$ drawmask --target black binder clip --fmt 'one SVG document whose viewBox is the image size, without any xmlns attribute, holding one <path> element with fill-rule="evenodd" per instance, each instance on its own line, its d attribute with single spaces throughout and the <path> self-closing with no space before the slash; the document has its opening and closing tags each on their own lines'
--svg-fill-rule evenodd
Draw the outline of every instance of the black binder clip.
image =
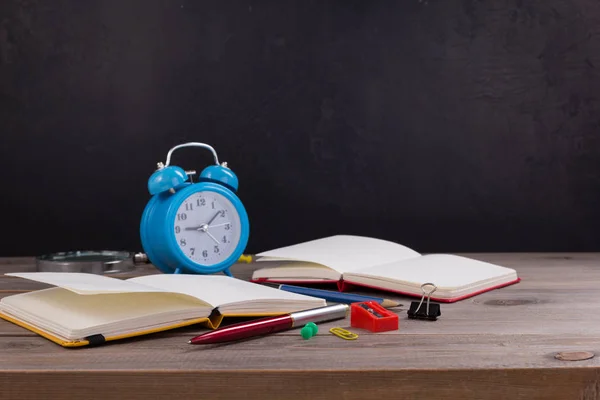
<svg viewBox="0 0 600 400">
<path fill-rule="evenodd" d="M 431 295 L 437 288 L 434 284 L 430 283 L 426 283 L 421 286 L 423 295 L 419 303 L 415 301 L 411 302 L 409 310 L 407 312 L 409 319 L 415 319 L 428 320 L 435 321 L 441 315 L 440 306 L 439 304 L 435 303 L 430 304 Z M 430 291 L 426 292 L 424 286 L 431 286 L 434 288 Z M 426 307 L 422 307 L 425 297 L 427 295 Z"/>
</svg>

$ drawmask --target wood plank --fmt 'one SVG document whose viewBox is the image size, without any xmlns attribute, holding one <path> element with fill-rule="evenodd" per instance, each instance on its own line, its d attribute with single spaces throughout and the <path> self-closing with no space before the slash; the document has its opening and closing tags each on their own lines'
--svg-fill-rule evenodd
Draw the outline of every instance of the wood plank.
<svg viewBox="0 0 600 400">
<path fill-rule="evenodd" d="M 405 310 L 412 299 L 400 296 L 405 307 L 398 311 L 401 318 L 399 331 L 375 334 L 350 328 L 348 320 L 319 324 L 319 335 L 303 341 L 297 329 L 227 345 L 199 347 L 186 344 L 189 338 L 206 330 L 196 326 L 114 343 L 94 348 L 66 349 L 5 321 L 0 321 L 0 398 L 19 398 L 60 397 L 66 393 L 88 398 L 150 398 L 162 395 L 207 393 L 207 387 L 215 398 L 288 398 L 429 398 L 600 399 L 600 319 L 596 312 L 600 303 L 600 254 L 555 254 L 532 253 L 528 254 L 463 254 L 470 257 L 516 268 L 523 280 L 520 284 L 487 293 L 453 304 L 442 304 L 442 317 L 436 322 L 406 320 Z M 34 290 L 48 286 L 0 275 L 0 297 L 15 294 L 14 290 Z M 598 355 L 594 358 L 578 362 L 558 361 L 553 355 L 566 351 L 592 351 Z M 327 333 L 330 326 L 344 326 L 361 334 L 357 341 L 344 341 Z M 247 279 L 258 264 L 240 264 L 233 267 L 234 274 Z M 0 271 L 31 268 L 31 264 L 22 261 L 0 263 Z M 156 273 L 150 265 L 130 275 Z"/>
<path fill-rule="evenodd" d="M 29 337 L 39 337 L 36 334 L 9 322 L 4 320 L 0 320 L 0 338 L 5 337 L 22 337 L 20 336 Z"/>
<path fill-rule="evenodd" d="M 274 370 L 264 371 L 240 370 L 226 371 L 184 371 L 177 373 L 162 371 L 125 371 L 117 370 L 97 372 L 84 371 L 64 371 L 0 372 L 0 399 L 31 399 L 50 398 L 54 399 L 77 398 L 110 400 L 114 399 L 187 398 L 206 397 L 212 399 L 309 399 L 380 400 L 385 398 L 398 399 L 467 399 L 556 400 L 575 399 L 590 400 L 597 399 L 600 388 L 598 373 L 595 369 L 571 367 L 559 370 L 550 369 L 532 370 L 527 369 L 443 370 L 434 372 L 423 370 L 368 370 L 354 369 L 346 371 L 317 370 L 307 371 Z"/>
<path fill-rule="evenodd" d="M 35 257 L 30 256 L 28 257 L 0 257 L 0 268 L 7 265 L 20 264 L 25 264 L 34 265 L 35 263 Z"/>
<path fill-rule="evenodd" d="M 599 351 L 600 339 L 597 335 L 517 335 L 446 335 L 442 341 L 440 335 L 414 335 L 408 334 L 399 336 L 369 335 L 366 340 L 346 341 L 330 335 L 316 336 L 307 341 L 297 334 L 293 336 L 274 335 L 223 345 L 195 346 L 187 343 L 187 337 L 164 335 L 157 335 L 151 339 L 133 339 L 93 348 L 65 349 L 49 341 L 26 337 L 13 337 L 0 339 L 0 370 L 37 370 L 41 369 L 64 370 L 134 370 L 138 369 L 153 370 L 270 370 L 274 369 L 295 370 L 351 370 L 357 368 L 362 370 L 415 369 L 485 369 L 595 367 L 600 367 L 600 356 L 577 362 L 560 361 L 554 358 L 555 353 L 569 351 Z"/>
<path fill-rule="evenodd" d="M 48 288 L 53 286 L 50 285 L 33 281 L 16 277 L 4 276 L 0 278 L 0 293 L 5 293 L 15 291 L 27 291 L 38 290 Z"/>
<path fill-rule="evenodd" d="M 595 311 L 600 303 L 600 293 L 597 289 L 598 285 L 593 283 L 600 281 L 600 269 L 587 264 L 584 269 L 569 264 L 565 265 L 561 258 L 553 261 L 563 263 L 554 267 L 522 266 L 521 275 L 524 281 L 519 284 L 483 294 L 457 303 L 442 305 L 442 317 L 432 325 L 421 321 L 406 320 L 405 310 L 413 299 L 391 294 L 385 294 L 403 302 L 404 308 L 397 310 L 401 318 L 401 330 L 395 333 L 432 334 L 439 332 L 446 334 L 468 333 L 475 334 L 503 333 L 508 334 L 543 334 L 549 332 L 568 335 L 572 333 L 592 332 L 600 335 L 600 318 Z M 0 282 L 11 282 L 7 287 L 36 289 L 49 286 L 18 278 L 2 277 Z M 15 329 L 4 321 L 0 321 L 0 334 L 5 335 L 16 333 Z M 555 285 L 541 285 L 538 280 L 552 281 Z M 374 294 L 374 291 L 358 291 L 358 293 Z M 0 292 L 0 297 L 10 294 L 12 292 Z M 591 285 L 591 289 L 584 288 L 584 283 Z M 557 280 L 557 276 L 570 278 Z M 247 264 L 240 269 L 249 269 Z M 332 324 L 326 324 L 323 328 L 328 328 Z M 596 259 L 591 257 L 592 262 Z"/>
<path fill-rule="evenodd" d="M 441 304 L 442 316 L 435 322 L 408 320 L 406 313 L 410 300 L 404 301 L 404 307 L 391 310 L 398 314 L 400 319 L 400 331 L 386 332 L 378 335 L 401 334 L 417 334 L 442 335 L 467 333 L 472 334 L 561 334 L 566 335 L 586 333 L 600 335 L 600 316 L 597 311 L 600 300 L 600 290 L 583 290 L 574 296 L 572 291 L 559 289 L 549 290 L 533 289 L 528 291 L 522 290 L 517 291 L 506 288 L 500 290 L 483 294 L 474 298 L 451 304 Z M 0 334 L 5 335 L 17 332 L 23 328 L 14 329 L 12 324 L 0 319 Z M 322 333 L 334 326 L 341 326 L 350 329 L 348 320 L 320 324 Z M 1 298 L 11 293 L 0 293 Z M 356 330 L 362 335 L 369 332 Z"/>
<path fill-rule="evenodd" d="M 573 288 L 575 284 L 589 288 L 600 280 L 600 275 L 594 273 L 590 282 L 590 273 L 596 272 L 600 265 L 600 253 L 521 253 L 510 253 L 506 254 L 498 253 L 457 253 L 463 256 L 499 264 L 516 269 L 523 278 L 544 287 L 549 284 L 554 286 L 559 285 L 568 285 Z M 17 289 L 21 287 L 10 287 L 2 282 L 6 279 L 16 279 L 1 275 L 8 272 L 30 272 L 35 271 L 35 266 L 32 258 L 29 263 L 11 263 L 6 258 L 4 264 L 0 263 L 0 289 Z M 238 278 L 248 280 L 254 270 L 262 267 L 261 263 L 248 264 L 242 263 L 232 266 L 232 273 Z M 128 273 L 118 274 L 114 276 L 124 279 L 131 277 L 153 273 L 160 273 L 154 266 L 150 265 L 137 266 L 135 271 Z M 567 270 L 569 279 L 560 281 L 556 279 L 556 269 Z"/>
<path fill-rule="evenodd" d="M 413 334 L 458 334 L 462 333 L 477 334 L 543 334 L 550 332 L 557 334 L 566 334 L 588 332 L 600 335 L 600 321 L 594 311 L 600 303 L 600 295 L 595 284 L 592 289 L 582 289 L 583 282 L 594 282 L 600 278 L 600 269 L 590 269 L 585 265 L 585 271 L 579 271 L 581 276 L 573 277 L 567 280 L 579 290 L 573 290 L 569 284 L 566 288 L 554 289 L 550 286 L 539 288 L 538 279 L 555 280 L 557 276 L 569 276 L 580 269 L 569 264 L 565 265 L 563 259 L 552 259 L 560 264 L 552 268 L 532 266 L 523 267 L 521 271 L 524 280 L 520 284 L 487 293 L 453 304 L 442 304 L 442 317 L 432 325 L 421 321 L 406 320 L 405 309 L 413 299 L 400 296 L 388 296 L 402 300 L 405 307 L 398 310 L 401 320 L 401 330 L 383 335 L 408 333 Z M 21 289 L 37 289 L 49 286 L 21 279 L 10 277 L 1 277 L 0 282 L 11 282 L 7 287 L 17 287 Z M 4 321 L 0 321 L 0 334 L 4 336 L 10 335 L 31 336 L 27 331 Z M 346 326 L 349 324 L 339 323 L 324 324 L 323 329 L 336 325 Z M 15 293 L 8 291 L 2 291 L 0 297 Z M 241 266 L 247 272 L 249 265 Z M 374 292 L 366 291 L 358 291 L 369 294 Z"/>
</svg>

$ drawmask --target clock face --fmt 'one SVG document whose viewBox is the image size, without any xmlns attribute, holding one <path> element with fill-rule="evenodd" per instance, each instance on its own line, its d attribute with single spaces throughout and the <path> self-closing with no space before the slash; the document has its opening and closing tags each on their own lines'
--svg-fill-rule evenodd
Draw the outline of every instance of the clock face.
<svg viewBox="0 0 600 400">
<path fill-rule="evenodd" d="M 214 265 L 227 259 L 234 251 L 239 241 L 241 229 L 239 215 L 231 202 L 221 194 L 209 191 L 201 191 L 193 194 L 186 198 L 177 210 L 173 228 L 177 244 L 186 257 L 201 265 Z"/>
</svg>

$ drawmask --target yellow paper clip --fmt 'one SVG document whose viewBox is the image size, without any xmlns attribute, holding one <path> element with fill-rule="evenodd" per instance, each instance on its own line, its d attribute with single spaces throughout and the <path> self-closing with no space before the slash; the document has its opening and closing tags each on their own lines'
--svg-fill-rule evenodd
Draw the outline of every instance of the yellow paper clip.
<svg viewBox="0 0 600 400">
<path fill-rule="evenodd" d="M 354 340 L 358 338 L 358 335 L 342 328 L 338 327 L 334 327 L 329 330 L 330 333 L 334 334 L 334 335 L 346 340 Z"/>
<path fill-rule="evenodd" d="M 252 255 L 244 254 L 243 254 L 239 257 L 238 262 L 241 263 L 252 263 L 253 259 Z"/>
</svg>

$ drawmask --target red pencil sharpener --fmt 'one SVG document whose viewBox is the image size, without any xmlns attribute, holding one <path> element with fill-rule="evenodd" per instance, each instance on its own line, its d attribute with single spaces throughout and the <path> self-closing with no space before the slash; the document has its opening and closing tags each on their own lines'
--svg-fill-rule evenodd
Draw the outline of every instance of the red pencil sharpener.
<svg viewBox="0 0 600 400">
<path fill-rule="evenodd" d="M 357 328 L 366 329 L 373 332 L 381 332 L 395 330 L 399 330 L 399 319 L 397 315 L 389 311 L 376 302 L 372 301 L 366 301 L 368 302 L 352 303 L 351 306 L 351 326 Z"/>
</svg>

